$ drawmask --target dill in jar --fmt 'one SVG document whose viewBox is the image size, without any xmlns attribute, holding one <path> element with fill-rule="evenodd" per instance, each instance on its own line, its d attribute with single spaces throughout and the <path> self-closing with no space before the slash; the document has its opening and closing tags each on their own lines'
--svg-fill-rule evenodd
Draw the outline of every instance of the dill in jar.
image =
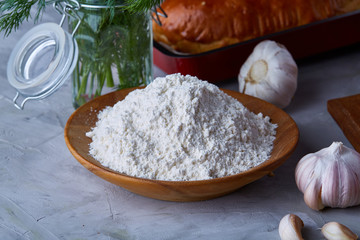
<svg viewBox="0 0 360 240">
<path fill-rule="evenodd" d="M 47 6 L 57 2 L 67 4 L 80 3 L 81 7 L 75 11 L 81 17 L 81 22 L 74 36 L 77 42 L 79 50 L 79 58 L 73 74 L 73 104 L 76 108 L 93 98 L 110 91 L 148 84 L 152 79 L 152 35 L 150 9 L 160 4 L 162 0 L 77 0 L 57 1 L 35 0 L 31 1 L 15 0 L 0 1 L 0 29 L 6 36 L 19 27 L 23 21 L 32 18 L 30 10 L 36 7 L 35 22 L 39 19 Z M 77 24 L 78 20 L 69 16 L 68 20 L 70 32 Z"/>
<path fill-rule="evenodd" d="M 82 21 L 74 36 L 78 44 L 79 52 L 79 59 L 73 75 L 73 103 L 76 108 L 89 100 L 102 94 L 113 90 L 145 85 L 151 81 L 152 77 L 152 47 L 151 20 L 148 12 L 139 12 L 133 13 L 120 7 L 108 8 L 102 8 L 98 7 L 83 7 L 77 12 L 80 16 Z M 74 29 L 77 24 L 77 20 L 69 17 L 69 28 Z"/>
</svg>

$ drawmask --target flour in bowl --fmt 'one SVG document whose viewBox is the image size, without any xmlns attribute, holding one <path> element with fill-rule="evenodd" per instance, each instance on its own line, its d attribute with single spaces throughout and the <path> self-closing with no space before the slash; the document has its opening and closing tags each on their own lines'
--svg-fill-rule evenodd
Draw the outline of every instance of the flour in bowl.
<svg viewBox="0 0 360 240">
<path fill-rule="evenodd" d="M 276 125 L 271 123 L 269 117 L 252 113 L 238 101 L 221 91 L 217 86 L 190 76 L 185 76 L 178 74 L 174 74 L 161 78 L 157 78 L 145 88 L 133 91 L 123 100 L 117 103 L 112 107 L 108 107 L 99 113 L 97 125 L 86 135 L 92 139 L 90 146 L 90 154 L 103 165 L 124 174 L 137 177 L 151 179 L 176 181 L 201 180 L 222 177 L 239 173 L 247 170 L 262 163 L 270 157 L 276 132 Z"/>
</svg>

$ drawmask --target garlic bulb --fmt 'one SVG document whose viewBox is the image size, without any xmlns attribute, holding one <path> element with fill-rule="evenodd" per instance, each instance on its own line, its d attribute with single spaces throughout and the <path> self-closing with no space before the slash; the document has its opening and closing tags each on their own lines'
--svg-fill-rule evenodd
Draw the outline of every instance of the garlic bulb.
<svg viewBox="0 0 360 240">
<path fill-rule="evenodd" d="M 325 148 L 317 152 L 306 155 L 298 162 L 295 172 L 295 177 L 296 183 L 300 191 L 304 193 L 304 200 L 309 207 L 315 210 L 320 210 L 327 206 L 334 208 L 344 208 L 360 204 L 360 154 L 354 150 L 345 146 L 340 142 L 334 142 L 327 148 Z"/>
<path fill-rule="evenodd" d="M 279 224 L 279 233 L 281 240 L 303 240 L 301 233 L 301 229 L 304 225 L 302 220 L 296 215 L 292 214 L 286 214 L 281 220 Z"/>
<path fill-rule="evenodd" d="M 241 68 L 238 78 L 239 84 L 239 92 L 260 98 L 282 108 L 286 107 L 290 102 L 295 93 L 297 86 L 297 79 L 298 69 L 296 64 L 290 53 L 288 51 L 284 46 L 273 41 L 266 40 L 259 43 L 245 62 Z"/>
<path fill-rule="evenodd" d="M 330 223 L 326 223 L 322 228 L 321 231 L 325 238 L 329 240 L 354 240 L 358 239 L 358 236 L 351 231 L 350 229 L 343 225 L 339 223 L 335 222 L 328 222 Z"/>
</svg>

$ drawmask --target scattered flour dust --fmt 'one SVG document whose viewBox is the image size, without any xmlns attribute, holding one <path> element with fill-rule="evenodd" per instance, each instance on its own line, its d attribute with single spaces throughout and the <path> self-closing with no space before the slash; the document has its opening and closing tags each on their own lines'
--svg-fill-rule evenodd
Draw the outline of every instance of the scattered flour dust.
<svg viewBox="0 0 360 240">
<path fill-rule="evenodd" d="M 99 113 L 97 125 L 86 135 L 92 139 L 90 146 L 90 154 L 103 165 L 121 173 L 137 177 L 151 179 L 176 181 L 201 180 L 236 174 L 249 169 L 265 161 L 270 157 L 276 132 L 276 125 L 271 123 L 268 116 L 264 117 L 261 113 L 256 115 L 247 109 L 238 101 L 221 91 L 217 86 L 190 76 L 185 76 L 178 74 L 174 74 L 161 78 L 157 78 L 144 89 L 132 91 L 124 100 L 117 103 L 112 107 L 108 107 Z"/>
</svg>

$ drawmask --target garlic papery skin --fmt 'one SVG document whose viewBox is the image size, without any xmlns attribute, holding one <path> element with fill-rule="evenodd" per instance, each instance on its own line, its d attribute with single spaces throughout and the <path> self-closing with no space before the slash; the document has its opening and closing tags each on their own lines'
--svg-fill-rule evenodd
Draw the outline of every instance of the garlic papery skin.
<svg viewBox="0 0 360 240">
<path fill-rule="evenodd" d="M 305 155 L 298 163 L 295 170 L 295 181 L 300 191 L 304 193 L 304 201 L 309 207 L 315 210 L 320 210 L 327 206 L 334 208 L 344 208 L 359 205 L 360 203 L 360 154 L 354 150 L 347 147 L 340 142 L 333 142 L 330 146 L 317 152 Z"/>
<path fill-rule="evenodd" d="M 358 239 L 358 236 L 351 231 L 350 229 L 343 225 L 339 223 L 335 222 L 328 222 L 330 223 L 326 223 L 322 228 L 321 231 L 325 238 L 329 240 L 354 240 Z"/>
<path fill-rule="evenodd" d="M 238 75 L 239 91 L 242 93 L 257 97 L 273 104 L 281 108 L 288 106 L 295 93 L 297 86 L 298 67 L 288 50 L 282 45 L 270 40 L 266 40 L 259 43 L 242 66 Z"/>
<path fill-rule="evenodd" d="M 296 215 L 292 214 L 286 214 L 281 220 L 279 224 L 279 233 L 281 240 L 303 240 L 301 233 L 301 230 L 304 225 L 302 220 Z"/>
</svg>

